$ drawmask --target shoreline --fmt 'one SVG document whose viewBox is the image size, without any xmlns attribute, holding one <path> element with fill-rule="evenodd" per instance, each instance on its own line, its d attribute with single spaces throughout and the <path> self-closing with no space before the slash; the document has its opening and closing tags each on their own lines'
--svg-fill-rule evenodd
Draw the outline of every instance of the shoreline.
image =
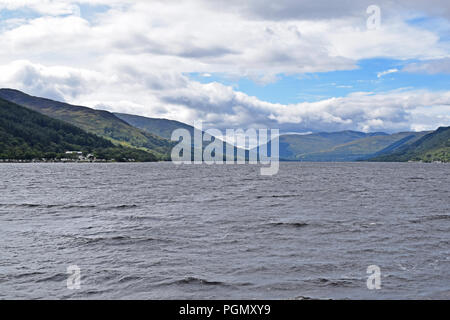
<svg viewBox="0 0 450 320">
<path fill-rule="evenodd" d="M 169 160 L 147 161 L 126 161 L 104 160 L 87 161 L 73 160 L 74 161 L 67 160 L 61 161 L 55 160 L 51 161 L 27 160 L 9 160 L 5 161 L 0 159 L 0 164 L 34 164 L 32 163 L 41 164 L 48 164 L 52 163 L 57 164 L 73 163 L 86 164 L 99 163 L 97 164 L 114 163 L 168 163 L 173 162 Z M 435 161 L 431 162 L 417 161 L 297 161 L 283 160 L 279 160 L 280 163 L 343 163 L 399 163 L 422 164 L 448 164 L 449 162 Z"/>
</svg>

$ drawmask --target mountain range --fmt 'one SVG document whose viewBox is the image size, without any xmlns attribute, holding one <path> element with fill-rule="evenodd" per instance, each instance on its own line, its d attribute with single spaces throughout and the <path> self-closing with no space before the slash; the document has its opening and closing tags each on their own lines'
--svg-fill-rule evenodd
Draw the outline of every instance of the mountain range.
<svg viewBox="0 0 450 320">
<path fill-rule="evenodd" d="M 0 114 L 2 118 L 0 125 L 0 157 L 11 159 L 29 158 L 35 155 L 40 159 L 70 149 L 94 151 L 109 159 L 115 158 L 120 159 L 132 158 L 141 161 L 169 160 L 172 147 L 177 143 L 170 141 L 173 130 L 181 128 L 186 129 L 193 135 L 195 128 L 187 124 L 172 120 L 151 118 L 129 114 L 115 113 L 78 106 L 43 98 L 31 96 L 20 91 L 12 89 L 0 89 Z M 373 161 L 449 161 L 450 140 L 449 139 L 450 127 L 444 127 L 432 132 L 404 132 L 389 134 L 382 132 L 367 133 L 354 131 L 328 132 L 305 134 L 281 134 L 280 139 L 280 159 L 287 161 L 356 161 L 360 160 Z M 41 132 L 45 135 L 38 135 L 41 142 L 34 140 L 27 128 L 34 132 Z M 21 125 L 21 118 L 26 119 L 27 126 Z"/>
<path fill-rule="evenodd" d="M 305 135 L 292 134 L 288 135 L 284 135 L 280 137 L 280 158 L 285 160 L 296 161 L 353 161 L 367 159 L 375 155 L 382 150 L 389 148 L 395 150 L 401 146 L 409 144 L 426 135 L 429 132 L 403 132 L 390 135 L 382 132 L 372 133 L 367 133 L 351 131 L 341 131 L 343 132 L 323 133 L 317 133 Z"/>
</svg>

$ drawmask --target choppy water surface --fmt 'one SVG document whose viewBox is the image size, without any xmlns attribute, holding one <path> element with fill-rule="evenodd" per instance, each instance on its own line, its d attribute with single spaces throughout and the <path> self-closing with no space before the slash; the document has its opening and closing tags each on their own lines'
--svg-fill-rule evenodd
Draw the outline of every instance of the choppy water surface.
<svg viewBox="0 0 450 320">
<path fill-rule="evenodd" d="M 229 298 L 237 299 L 350 298 L 376 299 L 385 298 L 450 298 L 450 166 L 445 164 L 335 163 L 283 163 L 277 177 L 261 177 L 257 166 L 211 166 L 186 165 L 178 167 L 170 163 L 147 164 L 0 164 L 0 298 L 95 299 L 192 299 Z M 366 289 L 368 265 L 379 265 L 382 273 L 382 289 L 374 291 Z M 70 264 L 81 267 L 81 289 L 73 291 L 66 288 L 67 268 Z"/>
</svg>

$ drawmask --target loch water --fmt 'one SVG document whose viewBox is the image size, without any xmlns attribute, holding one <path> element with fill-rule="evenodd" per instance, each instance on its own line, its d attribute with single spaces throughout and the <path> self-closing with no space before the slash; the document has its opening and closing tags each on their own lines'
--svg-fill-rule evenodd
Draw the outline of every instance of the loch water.
<svg viewBox="0 0 450 320">
<path fill-rule="evenodd" d="M 0 299 L 340 299 L 450 299 L 450 166 L 446 164 L 404 163 L 282 163 L 276 176 L 261 176 L 258 165 L 175 165 L 171 163 L 42 164 L 0 164 Z M 381 271 L 381 290 L 369 290 L 366 284 L 368 278 L 367 267 L 377 265 Z M 80 290 L 68 290 L 68 266 L 80 267 Z"/>
</svg>

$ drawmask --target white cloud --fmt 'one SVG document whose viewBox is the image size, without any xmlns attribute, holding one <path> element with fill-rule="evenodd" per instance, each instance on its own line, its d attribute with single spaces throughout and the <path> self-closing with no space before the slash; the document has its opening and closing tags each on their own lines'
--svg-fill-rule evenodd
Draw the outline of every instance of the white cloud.
<svg viewBox="0 0 450 320">
<path fill-rule="evenodd" d="M 11 10 L 20 10 L 27 9 L 43 15 L 51 16 L 70 15 L 80 15 L 80 4 L 95 5 L 106 5 L 114 7 L 120 7 L 126 4 L 131 4 L 134 0 L 0 0 L 0 10 L 4 9 Z"/>
<path fill-rule="evenodd" d="M 0 9 L 14 10 L 27 8 L 42 14 L 53 15 L 58 15 L 78 13 L 80 8 L 70 1 L 63 1 L 41 0 L 0 0 Z"/>
<path fill-rule="evenodd" d="M 63 100 L 70 99 L 78 95 L 89 93 L 91 89 L 97 87 L 101 84 L 111 82 L 111 78 L 105 76 L 98 72 L 85 69 L 79 69 L 62 66 L 55 66 L 49 67 L 38 64 L 34 64 L 26 60 L 18 60 L 9 64 L 0 66 L 0 82 L 5 87 L 15 88 L 25 90 L 35 95 L 42 95 L 49 98 Z"/>
<path fill-rule="evenodd" d="M 0 34 L 0 61 L 10 61 L 12 53 L 16 59 L 31 59 L 36 57 L 40 63 L 53 64 L 62 62 L 88 65 L 107 58 L 112 54 L 130 57 L 143 57 L 147 60 L 158 60 L 158 65 L 180 72 L 196 72 L 205 73 L 220 72 L 240 76 L 246 76 L 264 83 L 275 81 L 277 74 L 292 74 L 355 69 L 357 60 L 383 56 L 398 59 L 432 59 L 444 56 L 448 53 L 448 46 L 440 42 L 437 34 L 408 25 L 398 16 L 384 22 L 381 29 L 376 31 L 366 29 L 364 13 L 361 17 L 340 17 L 328 20 L 273 20 L 249 19 L 232 11 L 218 11 L 201 1 L 164 2 L 160 1 L 137 1 L 122 7 L 115 7 L 99 15 L 93 23 L 75 15 L 47 16 L 28 20 L 20 26 L 9 29 Z M 57 4 L 53 1 L 41 1 L 49 7 Z"/>
<path fill-rule="evenodd" d="M 0 82 L 33 94 L 62 99 L 71 103 L 115 111 L 132 113 L 153 117 L 163 117 L 191 123 L 195 120 L 204 120 L 205 127 L 230 128 L 259 128 L 264 127 L 279 128 L 284 132 L 329 131 L 349 129 L 367 131 L 399 131 L 428 127 L 433 124 L 450 125 L 450 91 L 438 92 L 403 90 L 382 93 L 356 92 L 344 97 L 331 98 L 315 102 L 307 102 L 295 104 L 279 104 L 262 101 L 219 83 L 202 84 L 175 73 L 128 70 L 125 75 L 123 67 L 106 69 L 101 72 L 57 66 L 48 67 L 31 63 L 27 61 L 17 61 L 7 65 L 0 66 Z"/>
<path fill-rule="evenodd" d="M 450 58 L 445 58 L 443 59 L 439 59 L 427 61 L 423 61 L 418 63 L 412 63 L 405 66 L 402 71 L 413 73 L 417 73 L 436 74 L 441 73 L 450 74 Z"/>
<path fill-rule="evenodd" d="M 398 72 L 399 70 L 395 68 L 387 70 L 386 71 L 380 72 L 377 73 L 377 77 L 380 78 L 386 75 Z"/>
</svg>

